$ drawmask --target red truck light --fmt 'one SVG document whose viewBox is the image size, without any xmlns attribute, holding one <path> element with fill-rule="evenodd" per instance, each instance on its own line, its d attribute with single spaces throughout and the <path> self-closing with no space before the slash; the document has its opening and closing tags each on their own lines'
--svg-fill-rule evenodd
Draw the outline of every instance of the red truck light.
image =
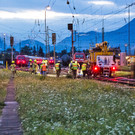
<svg viewBox="0 0 135 135">
<path fill-rule="evenodd" d="M 20 62 L 21 61 L 17 60 L 17 64 L 20 64 Z"/>
<path fill-rule="evenodd" d="M 27 62 L 24 60 L 22 60 L 22 64 L 25 64 Z"/>
<path fill-rule="evenodd" d="M 95 66 L 93 70 L 96 71 L 100 70 L 99 69 L 99 67 Z"/>
<path fill-rule="evenodd" d="M 114 65 L 111 69 L 112 71 L 116 71 L 116 67 Z"/>
</svg>

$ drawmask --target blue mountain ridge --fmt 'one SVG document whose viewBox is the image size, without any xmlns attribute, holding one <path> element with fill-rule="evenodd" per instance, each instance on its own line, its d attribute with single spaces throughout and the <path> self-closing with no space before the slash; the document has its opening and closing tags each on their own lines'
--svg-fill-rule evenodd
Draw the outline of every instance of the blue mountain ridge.
<svg viewBox="0 0 135 135">
<path fill-rule="evenodd" d="M 108 32 L 105 32 L 104 36 L 104 40 L 108 42 L 110 47 L 120 47 L 122 52 L 126 51 L 125 50 L 125 44 L 128 44 L 128 24 L 127 24 L 116 30 Z M 102 41 L 102 33 L 97 32 L 93 31 L 89 31 L 91 32 L 85 32 L 87 33 L 82 32 L 78 33 L 74 33 L 74 40 L 76 40 L 74 43 L 74 45 L 76 49 L 81 51 L 85 49 L 89 49 L 90 47 L 90 45 L 94 45 L 97 43 L 101 43 Z M 67 37 L 58 43 L 56 45 L 56 50 L 57 52 L 61 52 L 61 50 L 65 49 L 69 52 L 71 49 L 72 44 L 71 40 L 71 36 L 69 37 Z M 130 42 L 131 50 L 132 54 L 134 54 L 135 48 L 135 19 L 133 19 L 130 23 Z M 21 43 L 21 47 L 23 47 L 26 45 L 33 48 L 35 44 L 35 46 L 37 51 L 37 45 L 39 49 L 40 45 L 42 47 L 44 52 L 45 52 L 45 44 L 39 41 L 35 40 L 27 39 L 29 40 L 23 40 Z M 2 38 L 0 38 L 0 48 L 4 49 L 3 45 L 4 43 Z M 19 43 L 15 44 L 14 43 L 14 47 L 18 52 L 19 50 Z M 53 46 L 51 44 L 50 48 L 51 52 L 53 50 Z M 8 47 L 10 47 L 10 45 L 5 45 Z M 127 46 L 127 50 L 128 52 L 128 48 Z"/>
<path fill-rule="evenodd" d="M 125 44 L 128 44 L 128 24 L 127 24 L 122 27 L 114 31 L 109 32 L 105 32 L 104 37 L 104 41 L 106 41 L 108 42 L 110 47 L 120 47 L 122 52 L 126 51 L 125 50 Z M 89 49 L 90 45 L 93 45 L 97 43 L 101 43 L 102 41 L 102 33 L 97 32 L 93 31 L 89 31 L 91 32 L 83 33 L 77 33 L 76 36 L 76 42 L 74 42 L 74 46 L 78 49 L 76 50 L 81 50 L 81 51 L 85 49 Z M 135 48 L 135 19 L 133 19 L 130 23 L 130 46 L 132 54 L 134 54 Z M 71 36 L 66 38 L 57 44 L 56 48 L 60 51 L 64 48 L 67 48 L 68 51 L 70 51 L 71 45 Z M 128 51 L 128 46 L 127 48 L 127 53 Z"/>
</svg>

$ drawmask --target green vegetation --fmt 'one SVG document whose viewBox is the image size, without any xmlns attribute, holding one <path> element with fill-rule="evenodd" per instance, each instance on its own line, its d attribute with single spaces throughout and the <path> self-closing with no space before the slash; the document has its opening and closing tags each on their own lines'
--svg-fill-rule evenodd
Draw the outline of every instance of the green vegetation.
<svg viewBox="0 0 135 135">
<path fill-rule="evenodd" d="M 124 71 L 116 71 L 115 74 L 116 77 L 124 77 L 131 76 L 131 70 L 130 72 Z"/>
<path fill-rule="evenodd" d="M 117 69 L 120 71 L 131 71 L 131 66 L 119 66 Z"/>
<path fill-rule="evenodd" d="M 6 94 L 7 85 L 9 81 L 10 76 L 10 72 L 9 71 L 0 69 L 0 116 L 1 114 L 2 108 L 3 108 L 5 104 L 4 103 L 5 98 Z"/>
<path fill-rule="evenodd" d="M 103 84 L 93 80 L 82 79 L 78 79 L 74 80 L 67 78 L 52 78 L 46 77 L 44 80 L 42 77 L 29 74 L 24 72 L 20 72 L 15 80 L 17 96 L 16 97 L 20 105 L 19 111 L 24 131 L 24 135 L 108 135 L 117 135 L 115 134 L 124 135 L 135 135 L 135 91 L 122 88 L 115 85 L 108 85 L 104 83 Z"/>
</svg>

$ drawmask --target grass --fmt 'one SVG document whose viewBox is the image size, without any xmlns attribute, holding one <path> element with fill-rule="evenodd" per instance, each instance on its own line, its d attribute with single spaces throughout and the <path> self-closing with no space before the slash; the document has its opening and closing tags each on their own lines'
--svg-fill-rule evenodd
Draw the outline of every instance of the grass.
<svg viewBox="0 0 135 135">
<path fill-rule="evenodd" d="M 10 76 L 10 72 L 6 70 L 0 69 L 0 114 L 1 116 L 1 112 L 5 104 L 4 103 L 4 102 L 6 95 L 7 84 L 8 84 Z"/>
<path fill-rule="evenodd" d="M 116 77 L 124 77 L 131 76 L 131 70 L 130 72 L 124 71 L 116 71 L 115 74 Z"/>
<path fill-rule="evenodd" d="M 135 91 L 130 91 L 122 87 L 118 87 L 111 85 L 107 85 L 104 83 L 97 83 L 97 81 L 91 80 L 81 80 L 79 79 L 75 80 L 67 78 L 52 78 L 46 77 L 44 80 L 42 77 L 29 74 L 24 72 L 20 72 L 15 80 L 17 96 L 16 97 L 20 105 L 19 111 L 24 131 L 24 135 L 117 135 L 115 134 L 124 135 L 135 135 Z"/>
<path fill-rule="evenodd" d="M 131 71 L 131 66 L 119 66 L 117 69 L 121 71 Z"/>
</svg>

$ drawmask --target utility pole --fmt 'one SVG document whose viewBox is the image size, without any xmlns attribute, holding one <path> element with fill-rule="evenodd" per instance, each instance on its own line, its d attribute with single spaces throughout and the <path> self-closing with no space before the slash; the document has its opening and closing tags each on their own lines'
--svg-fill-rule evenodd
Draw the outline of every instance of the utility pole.
<svg viewBox="0 0 135 135">
<path fill-rule="evenodd" d="M 72 59 L 74 55 L 74 47 L 73 34 L 73 29 L 71 30 L 72 34 Z"/>
<path fill-rule="evenodd" d="M 131 55 L 130 42 L 130 5 L 128 8 L 128 43 L 129 55 Z"/>
<path fill-rule="evenodd" d="M 102 42 L 104 42 L 104 17 L 102 20 Z"/>
<path fill-rule="evenodd" d="M 48 53 L 48 59 L 50 56 L 50 52 L 49 39 L 49 27 L 47 25 L 47 41 Z"/>
<path fill-rule="evenodd" d="M 45 10 L 45 42 L 46 50 L 45 48 L 46 52 L 46 59 L 47 57 L 47 36 L 46 23 L 46 8 Z"/>
<path fill-rule="evenodd" d="M 45 7 L 45 40 L 46 52 L 46 58 L 47 56 L 47 33 L 46 20 L 46 10 L 50 10 L 51 9 L 49 5 Z"/>
<path fill-rule="evenodd" d="M 5 36 L 6 34 L 4 32 L 4 52 L 3 57 L 4 55 L 3 61 L 5 66 Z"/>
<path fill-rule="evenodd" d="M 10 36 L 10 40 L 11 50 L 11 63 L 13 60 L 13 47 L 14 41 L 14 37 Z"/>
<path fill-rule="evenodd" d="M 19 46 L 19 51 L 20 49 L 19 53 L 20 52 L 19 54 L 21 54 L 21 41 L 20 39 Z"/>
<path fill-rule="evenodd" d="M 97 44 L 97 27 L 95 30 L 95 41 Z"/>
<path fill-rule="evenodd" d="M 56 33 L 52 33 L 52 43 L 54 46 L 54 67 L 55 65 L 55 56 L 56 58 L 55 54 L 55 50 L 56 38 Z"/>
<path fill-rule="evenodd" d="M 132 3 L 124 8 L 127 9 L 128 7 L 128 47 L 129 55 L 131 55 L 130 41 L 130 7 L 134 5 L 135 5 L 135 2 Z"/>
<path fill-rule="evenodd" d="M 125 49 L 126 55 L 127 57 L 127 44 L 125 44 Z"/>
<path fill-rule="evenodd" d="M 4 32 L 4 53 L 5 51 L 5 36 L 6 34 Z"/>
</svg>

